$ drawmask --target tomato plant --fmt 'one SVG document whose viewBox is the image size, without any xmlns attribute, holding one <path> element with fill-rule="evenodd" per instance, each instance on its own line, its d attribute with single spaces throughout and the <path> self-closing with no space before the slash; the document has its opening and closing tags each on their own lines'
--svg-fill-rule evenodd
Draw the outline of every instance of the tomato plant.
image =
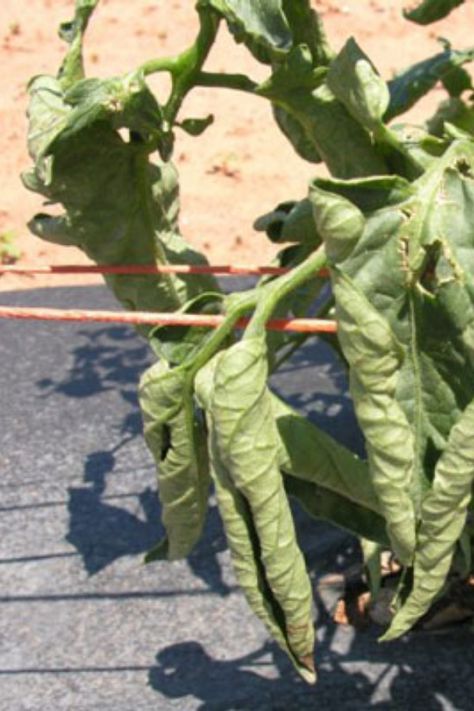
<svg viewBox="0 0 474 711">
<path fill-rule="evenodd" d="M 179 231 L 179 177 L 172 161 L 176 126 L 197 137 L 211 125 L 212 117 L 183 117 L 182 102 L 193 87 L 225 87 L 257 96 L 271 104 L 274 119 L 303 161 L 325 165 L 331 177 L 315 176 L 305 200 L 281 204 L 256 224 L 282 246 L 277 262 L 289 270 L 284 276 L 262 279 L 253 290 L 224 296 L 211 275 L 109 275 L 107 282 L 126 309 L 224 314 L 225 320 L 217 330 L 142 328 L 158 360 L 142 377 L 139 391 L 146 440 L 155 459 L 166 537 L 147 556 L 151 560 L 187 557 L 203 531 L 210 485 L 214 485 L 238 580 L 251 607 L 306 680 L 315 681 L 311 583 L 295 535 L 289 497 L 297 497 L 312 515 L 331 521 L 359 535 L 376 571 L 381 550 L 391 548 L 402 568 L 392 623 L 382 639 L 394 639 L 410 629 L 442 592 L 450 573 L 466 578 L 471 572 L 474 399 L 474 136 L 473 84 L 465 66 L 474 59 L 474 49 L 457 50 L 445 43 L 439 53 L 385 81 L 353 38 L 336 55 L 327 41 L 321 19 L 308 0 L 197 0 L 199 31 L 194 43 L 177 56 L 153 59 L 125 75 L 104 79 L 84 77 L 82 39 L 98 0 L 77 0 L 74 18 L 59 29 L 69 46 L 57 76 L 36 76 L 30 84 L 29 151 L 35 166 L 23 176 L 25 186 L 64 208 L 61 215 L 37 214 L 29 224 L 34 235 L 64 245 L 76 245 L 100 265 L 205 263 L 206 259 L 187 244 Z M 301 336 L 267 333 L 265 326 L 271 314 L 305 316 L 317 299 L 319 315 L 335 314 L 339 337 L 326 337 L 349 371 L 351 393 L 366 445 L 367 459 L 361 459 L 291 409 L 268 388 L 268 377 L 302 342 Z M 209 51 L 223 25 L 269 72 L 260 84 L 243 74 L 211 73 L 204 69 Z M 419 127 L 393 122 L 441 81 L 447 94 L 437 113 Z M 443 18 L 463 0 L 425 0 L 406 14 L 408 20 L 424 24 Z M 160 104 L 147 84 L 148 75 L 164 71 L 172 77 L 169 98 Z M 235 336 L 234 326 L 242 315 L 252 316 L 240 339 Z"/>
</svg>

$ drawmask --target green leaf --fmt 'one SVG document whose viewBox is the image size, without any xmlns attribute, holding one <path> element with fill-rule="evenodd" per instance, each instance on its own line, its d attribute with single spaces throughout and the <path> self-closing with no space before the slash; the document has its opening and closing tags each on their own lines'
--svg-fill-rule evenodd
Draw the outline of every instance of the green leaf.
<svg viewBox="0 0 474 711">
<path fill-rule="evenodd" d="M 320 85 L 327 71 L 319 69 L 315 71 L 313 67 L 313 60 L 309 48 L 304 45 L 297 47 L 290 51 L 285 61 L 280 63 L 274 67 L 272 75 L 256 89 L 258 94 L 277 101 L 282 96 L 286 96 L 291 92 L 306 90 L 310 91 Z M 293 114 L 283 106 L 273 102 L 272 110 L 277 125 L 290 142 L 298 155 L 307 161 L 317 163 L 321 162 L 321 157 L 316 146 L 299 117 Z"/>
<path fill-rule="evenodd" d="M 395 135 L 397 140 L 404 150 L 422 170 L 423 172 L 436 163 L 437 159 L 442 157 L 452 141 L 451 137 L 447 140 L 446 136 L 442 139 L 429 134 L 425 129 L 409 124 L 397 124 L 390 127 L 390 132 Z M 406 173 L 405 166 L 406 162 L 402 155 L 398 161 L 398 156 L 394 155 L 392 161 L 392 170 L 398 171 Z M 419 176 L 407 175 L 411 180 Z"/>
<path fill-rule="evenodd" d="M 313 190 L 311 203 L 315 206 L 320 204 L 322 214 L 327 213 L 324 203 L 327 199 L 329 207 L 331 203 L 327 192 L 334 193 L 352 203 L 363 213 L 369 213 L 398 204 L 412 197 L 415 193 L 411 183 L 404 178 L 394 175 L 371 177 L 362 179 L 346 180 L 340 180 L 319 178 L 313 183 L 312 190 Z M 321 197 L 321 203 L 316 198 L 316 189 L 324 191 Z M 345 211 L 346 203 L 341 203 L 341 210 Z M 360 219 L 357 212 L 354 220 L 358 223 Z"/>
<path fill-rule="evenodd" d="M 134 72 L 125 76 L 103 80 L 90 78 L 79 81 L 64 94 L 64 101 L 74 109 L 68 115 L 66 125 L 56 140 L 68 140 L 69 137 L 95 123 L 106 122 L 114 129 L 126 128 L 141 135 L 142 140 L 158 136 L 162 130 L 163 117 L 161 108 L 146 83 L 143 74 Z M 49 148 L 54 149 L 54 142 Z"/>
<path fill-rule="evenodd" d="M 386 174 L 387 168 L 384 159 L 376 152 L 369 134 L 349 113 L 342 103 L 338 101 L 325 83 L 312 92 L 304 89 L 288 91 L 282 86 L 273 100 L 274 104 L 284 109 L 304 131 L 305 138 L 313 146 L 315 151 L 324 161 L 333 176 L 344 179 L 366 176 Z"/>
<path fill-rule="evenodd" d="M 59 29 L 59 36 L 70 45 L 59 72 L 58 77 L 64 89 L 72 85 L 84 76 L 83 55 L 83 41 L 85 33 L 91 17 L 100 0 L 76 0 L 74 19 L 68 22 L 62 23 Z"/>
<path fill-rule="evenodd" d="M 449 71 L 449 72 L 442 77 L 442 82 L 444 87 L 450 96 L 451 97 L 459 97 L 466 91 L 473 91 L 474 89 L 472 78 L 468 71 L 461 66 L 457 66 Z"/>
<path fill-rule="evenodd" d="M 257 93 L 270 98 L 277 96 L 282 89 L 286 92 L 299 89 L 314 89 L 321 85 L 327 74 L 327 68 L 320 68 L 314 69 L 312 56 L 309 48 L 305 45 L 299 45 L 289 51 L 287 55 L 282 62 L 275 66 L 271 75 L 267 80 L 258 86 Z"/>
<path fill-rule="evenodd" d="M 264 231 L 273 243 L 290 243 L 311 245 L 315 250 L 321 243 L 321 239 L 317 233 L 313 213 L 313 206 L 307 198 L 301 201 L 281 203 L 271 212 L 258 218 L 254 224 L 254 229 L 258 231 Z"/>
<path fill-rule="evenodd" d="M 442 19 L 452 12 L 456 8 L 464 4 L 464 0 L 424 0 L 412 9 L 404 11 L 404 16 L 408 19 L 418 24 L 425 25 L 435 22 Z"/>
<path fill-rule="evenodd" d="M 456 98 L 450 98 L 440 104 L 435 114 L 431 117 L 427 123 L 427 129 L 433 135 L 442 137 L 449 132 L 452 136 L 453 128 L 465 133 L 467 137 L 474 136 L 474 107 L 465 103 L 462 99 Z"/>
<path fill-rule="evenodd" d="M 380 505 L 370 477 L 367 464 L 305 418 L 299 415 L 274 395 L 273 405 L 280 441 L 280 468 L 285 474 L 285 487 L 288 494 L 298 499 L 305 510 L 313 516 L 329 521 L 355 534 L 383 544 L 390 545 L 385 532 L 385 522 L 380 513 Z"/>
<path fill-rule="evenodd" d="M 382 569 L 381 571 L 382 561 L 381 556 L 382 552 L 382 548 L 379 544 L 361 537 L 360 542 L 364 563 L 365 569 L 372 601 L 375 601 L 380 591 L 382 580 Z"/>
<path fill-rule="evenodd" d="M 368 465 L 349 450 L 292 409 L 278 398 L 273 395 L 272 406 L 280 439 L 279 458 L 280 468 L 291 476 L 327 489 L 380 516 L 380 504 L 369 474 Z"/>
<path fill-rule="evenodd" d="M 284 55 L 292 47 L 292 35 L 282 7 L 282 0 L 200 0 L 197 7 L 210 7 L 225 19 L 236 41 L 244 43 L 258 61 L 268 63 Z"/>
<path fill-rule="evenodd" d="M 319 15 L 311 6 L 309 0 L 199 0 L 198 7 L 210 7 L 226 21 L 237 42 L 243 42 L 258 61 L 268 64 L 274 64 L 280 62 L 291 48 L 305 44 L 311 53 L 313 67 L 328 64 L 332 56 Z"/>
<path fill-rule="evenodd" d="M 313 66 L 328 65 L 332 57 L 332 52 L 329 46 L 321 19 L 319 15 L 311 6 L 310 0 L 283 0 L 283 9 L 292 33 L 294 46 L 305 45 L 308 47 L 311 53 Z"/>
<path fill-rule="evenodd" d="M 472 487 L 474 479 L 474 450 L 472 433 L 474 426 L 474 402 L 468 406 L 452 429 L 446 447 L 437 464 L 433 483 L 423 502 L 414 567 L 414 582 L 412 591 L 394 618 L 389 629 L 382 639 L 391 640 L 404 634 L 428 609 L 442 589 L 450 569 L 456 544 L 462 533 L 466 522 L 467 509 L 472 497 Z"/>
<path fill-rule="evenodd" d="M 322 159 L 317 149 L 314 141 L 308 134 L 303 123 L 290 112 L 279 106 L 272 106 L 274 118 L 278 127 L 290 142 L 298 156 L 311 163 L 320 163 Z"/>
<path fill-rule="evenodd" d="M 384 115 L 385 121 L 390 121 L 395 117 L 407 111 L 429 92 L 434 88 L 438 81 L 445 80 L 449 81 L 450 76 L 465 64 L 474 60 L 474 52 L 472 48 L 463 51 L 453 50 L 449 46 L 446 50 L 416 64 L 401 73 L 388 83 L 390 95 L 390 103 Z"/>
<path fill-rule="evenodd" d="M 33 78 L 30 82 L 28 87 L 30 98 L 27 116 L 29 120 L 28 131 L 28 151 L 34 162 L 38 164 L 44 157 L 49 146 L 63 130 L 67 122 L 71 108 L 64 103 L 64 93 L 58 80 L 51 76 L 41 75 Z M 50 171 L 50 165 L 44 165 L 42 178 L 47 181 Z"/>
<path fill-rule="evenodd" d="M 364 536 L 389 546 L 390 544 L 385 531 L 385 521 L 382 517 L 355 503 L 346 497 L 312 482 L 285 474 L 284 482 L 287 494 L 296 499 L 307 513 L 316 519 L 326 521 L 356 536 Z"/>
<path fill-rule="evenodd" d="M 387 530 L 395 552 L 402 563 L 409 564 L 415 547 L 415 510 L 410 494 L 413 474 L 414 446 L 413 436 L 405 414 L 395 398 L 398 372 L 402 364 L 402 354 L 398 342 L 384 320 L 371 306 L 367 299 L 354 286 L 351 280 L 335 272 L 334 289 L 339 327 L 339 338 L 344 353 L 351 367 L 350 387 L 358 419 L 366 438 L 369 463 L 374 487 L 378 495 L 387 525 Z"/>
<path fill-rule="evenodd" d="M 211 126 L 214 122 L 214 116 L 211 114 L 204 118 L 192 118 L 186 119 L 181 122 L 176 124 L 178 126 L 187 133 L 192 136 L 197 137 L 203 134 L 209 126 Z"/>
<path fill-rule="evenodd" d="M 351 251 L 364 230 L 365 220 L 363 213 L 349 200 L 342 196 L 322 190 L 315 180 L 310 191 L 310 197 L 314 210 L 314 214 L 317 230 L 324 241 L 326 253 L 330 261 L 335 262 L 342 260 L 347 253 Z"/>
<path fill-rule="evenodd" d="M 370 131 L 376 130 L 382 122 L 390 100 L 389 90 L 385 82 L 379 75 L 371 62 L 352 37 L 330 65 L 327 81 L 329 87 L 336 97 L 346 108 L 353 117 L 365 128 Z"/>
<path fill-rule="evenodd" d="M 196 390 L 208 418 L 214 458 L 226 472 L 235 496 L 248 507 L 246 519 L 230 510 L 227 515 L 223 504 L 224 522 L 228 525 L 228 516 L 239 519 L 244 534 L 229 526 L 228 533 L 238 575 L 250 605 L 266 624 L 278 643 L 288 652 L 296 667 L 307 681 L 315 681 L 313 656 L 314 636 L 312 616 L 312 593 L 302 554 L 297 545 L 294 526 L 278 463 L 279 438 L 272 410 L 272 397 L 266 386 L 268 371 L 265 338 L 258 337 L 245 339 L 216 357 L 212 372 L 199 372 L 196 381 Z M 262 594 L 256 570 L 261 570 L 266 583 L 263 596 L 267 602 L 262 612 Z M 250 549 L 251 530 L 254 541 Z"/>
<path fill-rule="evenodd" d="M 350 114 L 345 106 L 335 96 L 326 83 L 327 67 L 312 68 L 309 48 L 300 46 L 292 50 L 276 67 L 270 78 L 258 87 L 257 92 L 272 101 L 274 113 L 277 123 L 300 155 L 311 162 L 318 162 L 323 159 L 332 174 L 341 178 L 347 178 L 386 173 L 387 169 L 383 159 L 374 148 L 370 134 Z"/>
<path fill-rule="evenodd" d="M 169 560 L 184 558 L 191 552 L 201 535 L 206 514 L 209 483 L 208 463 L 203 424 L 195 415 L 192 394 L 187 389 L 185 372 L 179 369 L 170 369 L 165 362 L 161 361 L 149 368 L 142 377 L 139 388 L 139 399 L 143 417 L 145 440 L 156 462 L 159 494 L 162 507 L 162 520 L 168 537 L 147 555 L 147 562 L 165 557 Z"/>
</svg>

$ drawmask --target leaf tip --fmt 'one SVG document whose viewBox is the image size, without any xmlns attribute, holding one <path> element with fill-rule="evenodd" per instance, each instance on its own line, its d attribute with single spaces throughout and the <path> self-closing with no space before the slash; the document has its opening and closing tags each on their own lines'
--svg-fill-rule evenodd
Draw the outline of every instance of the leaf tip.
<svg viewBox="0 0 474 711">
<path fill-rule="evenodd" d="M 313 656 L 312 653 L 298 659 L 299 664 L 298 669 L 299 673 L 306 683 L 313 685 L 317 683 L 318 677 Z"/>
</svg>

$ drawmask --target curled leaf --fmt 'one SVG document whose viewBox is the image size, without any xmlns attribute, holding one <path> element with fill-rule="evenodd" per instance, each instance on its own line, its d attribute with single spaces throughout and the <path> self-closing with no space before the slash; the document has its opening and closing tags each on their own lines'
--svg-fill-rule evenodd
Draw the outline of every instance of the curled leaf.
<svg viewBox="0 0 474 711">
<path fill-rule="evenodd" d="M 166 540 L 149 554 L 148 561 L 165 557 L 171 561 L 188 556 L 202 534 L 207 504 L 209 481 L 208 465 L 203 425 L 195 415 L 192 395 L 186 389 L 185 373 L 179 369 L 169 369 L 166 363 L 160 361 L 149 369 L 142 377 L 139 389 L 139 401 L 143 416 L 145 440 L 155 460 L 157 468 L 159 497 L 162 505 L 162 519 L 166 532 Z"/>
<path fill-rule="evenodd" d="M 254 2 L 247 0 L 199 0 L 199 7 L 210 7 L 226 21 L 237 42 L 243 42 L 258 60 L 265 63 L 270 63 L 272 59 L 277 58 L 290 49 L 292 45 L 292 35 L 282 7 L 282 0 L 261 0 Z"/>
<path fill-rule="evenodd" d="M 364 215 L 351 201 L 339 195 L 322 190 L 315 181 L 311 187 L 310 198 L 313 205 L 315 219 L 317 230 L 325 242 L 325 248 L 328 259 L 334 262 L 341 261 L 353 248 L 363 231 L 365 223 Z"/>
<path fill-rule="evenodd" d="M 281 203 L 271 212 L 257 219 L 253 227 L 258 231 L 265 231 L 271 241 L 277 243 L 290 243 L 311 245 L 315 249 L 320 245 L 321 240 L 317 232 L 313 212 L 313 207 L 310 200 L 306 199 L 298 202 L 289 202 Z"/>
<path fill-rule="evenodd" d="M 428 609 L 442 589 L 448 575 L 456 544 L 462 533 L 466 522 L 467 509 L 472 497 L 472 487 L 474 479 L 474 448 L 473 443 L 474 401 L 466 409 L 451 431 L 447 445 L 437 464 L 432 488 L 427 494 L 423 502 L 414 565 L 414 581 L 412 591 L 395 616 L 389 629 L 382 639 L 389 640 L 399 637 L 409 629 Z"/>
<path fill-rule="evenodd" d="M 42 76 L 36 78 L 30 86 L 31 100 L 29 110 L 29 150 L 35 166 L 24 178 L 24 185 L 47 198 L 48 202 L 62 205 L 65 214 L 59 216 L 39 215 L 29 224 L 33 233 L 52 242 L 77 245 L 95 262 L 102 265 L 163 265 L 167 263 L 205 263 L 204 258 L 188 246 L 180 235 L 178 223 L 179 207 L 178 175 L 172 162 L 152 162 L 149 157 L 148 137 L 159 127 L 159 107 L 140 75 L 129 75 L 121 79 L 103 80 L 81 80 L 65 93 L 56 79 Z M 219 291 L 215 280 L 209 275 L 112 275 L 106 281 L 125 308 L 147 311 L 173 311 L 204 291 Z M 117 130 L 124 125 L 131 130 L 131 141 L 124 140 Z M 140 331 L 147 335 L 151 329 L 145 326 Z"/>
<path fill-rule="evenodd" d="M 387 530 L 394 549 L 401 562 L 405 564 L 410 563 L 415 547 L 415 512 L 410 493 L 412 484 L 414 460 L 414 446 L 413 435 L 406 417 L 395 397 L 398 376 L 403 357 L 402 351 L 388 325 L 347 277 L 336 273 L 334 283 L 341 346 L 351 367 L 350 384 L 357 415 L 367 441 L 367 448 L 373 484 L 379 498 L 382 510 L 387 522 Z"/>
<path fill-rule="evenodd" d="M 214 122 L 214 117 L 211 113 L 207 117 L 203 118 L 191 118 L 185 119 L 181 122 L 177 124 L 181 129 L 193 137 L 197 137 L 203 134 L 209 126 L 211 126 Z"/>
<path fill-rule="evenodd" d="M 464 0 L 423 0 L 410 10 L 404 10 L 404 16 L 408 19 L 418 24 L 425 25 L 441 20 L 452 12 L 456 8 L 464 4 Z"/>
<path fill-rule="evenodd" d="M 453 93 L 457 94 L 469 87 L 466 82 L 466 76 L 462 69 L 463 65 L 474 60 L 474 52 L 472 48 L 462 51 L 455 50 L 448 47 L 442 52 L 437 54 L 410 67 L 396 76 L 388 84 L 390 95 L 390 102 L 384 116 L 385 121 L 389 121 L 408 110 L 413 106 L 435 86 L 439 80 L 446 80 Z"/>
<path fill-rule="evenodd" d="M 327 84 L 336 97 L 359 123 L 369 131 L 375 130 L 381 124 L 390 100 L 389 90 L 385 82 L 380 76 L 367 56 L 361 49 L 352 37 L 347 42 L 341 51 L 331 64 L 327 78 Z"/>
<path fill-rule="evenodd" d="M 238 538 L 241 534 L 229 530 L 229 542 L 235 537 L 232 550 L 236 561 L 236 573 L 242 581 L 250 605 L 266 624 L 276 640 L 289 654 L 295 665 L 307 681 L 315 681 L 313 654 L 314 639 L 311 587 L 301 552 L 297 544 L 292 517 L 279 468 L 278 456 L 279 438 L 272 410 L 272 397 L 266 386 L 268 371 L 264 337 L 246 339 L 216 357 L 211 376 L 199 372 L 196 382 L 196 389 L 208 417 L 215 459 L 226 471 L 233 491 L 238 493 L 238 501 L 247 503 L 247 511 L 244 531 L 247 542 L 243 548 L 248 560 L 242 560 Z M 260 570 L 264 588 L 257 593 L 259 578 L 254 575 L 256 570 Z M 235 513 L 230 512 L 231 521 L 236 518 Z"/>
<path fill-rule="evenodd" d="M 99 0 L 76 0 L 74 17 L 71 21 L 62 23 L 59 29 L 59 34 L 62 39 L 70 45 L 58 75 L 58 78 L 65 89 L 84 76 L 83 57 L 83 39 L 91 17 L 98 4 Z"/>
</svg>

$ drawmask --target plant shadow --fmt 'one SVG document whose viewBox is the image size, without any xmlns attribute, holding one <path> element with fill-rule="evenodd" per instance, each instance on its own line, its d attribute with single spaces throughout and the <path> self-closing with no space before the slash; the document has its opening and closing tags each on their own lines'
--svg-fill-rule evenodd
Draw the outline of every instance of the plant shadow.
<svg viewBox="0 0 474 711">
<path fill-rule="evenodd" d="M 81 556 L 85 570 L 92 577 L 122 557 L 145 554 L 163 537 L 164 531 L 160 523 L 161 507 L 156 493 L 150 485 L 141 491 L 124 494 L 122 498 L 128 500 L 128 507 L 116 505 L 122 496 L 107 496 L 107 485 L 118 475 L 117 455 L 142 435 L 142 421 L 137 400 L 137 384 L 142 373 L 152 362 L 148 346 L 140 341 L 132 329 L 121 327 L 99 327 L 78 331 L 76 339 L 79 343 L 71 352 L 72 364 L 66 376 L 57 380 L 43 379 L 37 383 L 44 396 L 61 396 L 80 399 L 99 397 L 110 390 L 118 394 L 122 402 L 120 409 L 121 423 L 116 427 L 117 438 L 110 448 L 91 452 L 86 457 L 83 473 L 83 485 L 68 488 L 68 503 L 69 521 L 66 539 Z M 211 505 L 207 517 L 204 537 L 188 558 L 189 569 L 215 593 L 226 597 L 232 589 L 224 582 L 218 556 L 227 547 L 225 537 L 216 506 Z M 150 472 L 154 468 L 150 459 Z"/>
</svg>

